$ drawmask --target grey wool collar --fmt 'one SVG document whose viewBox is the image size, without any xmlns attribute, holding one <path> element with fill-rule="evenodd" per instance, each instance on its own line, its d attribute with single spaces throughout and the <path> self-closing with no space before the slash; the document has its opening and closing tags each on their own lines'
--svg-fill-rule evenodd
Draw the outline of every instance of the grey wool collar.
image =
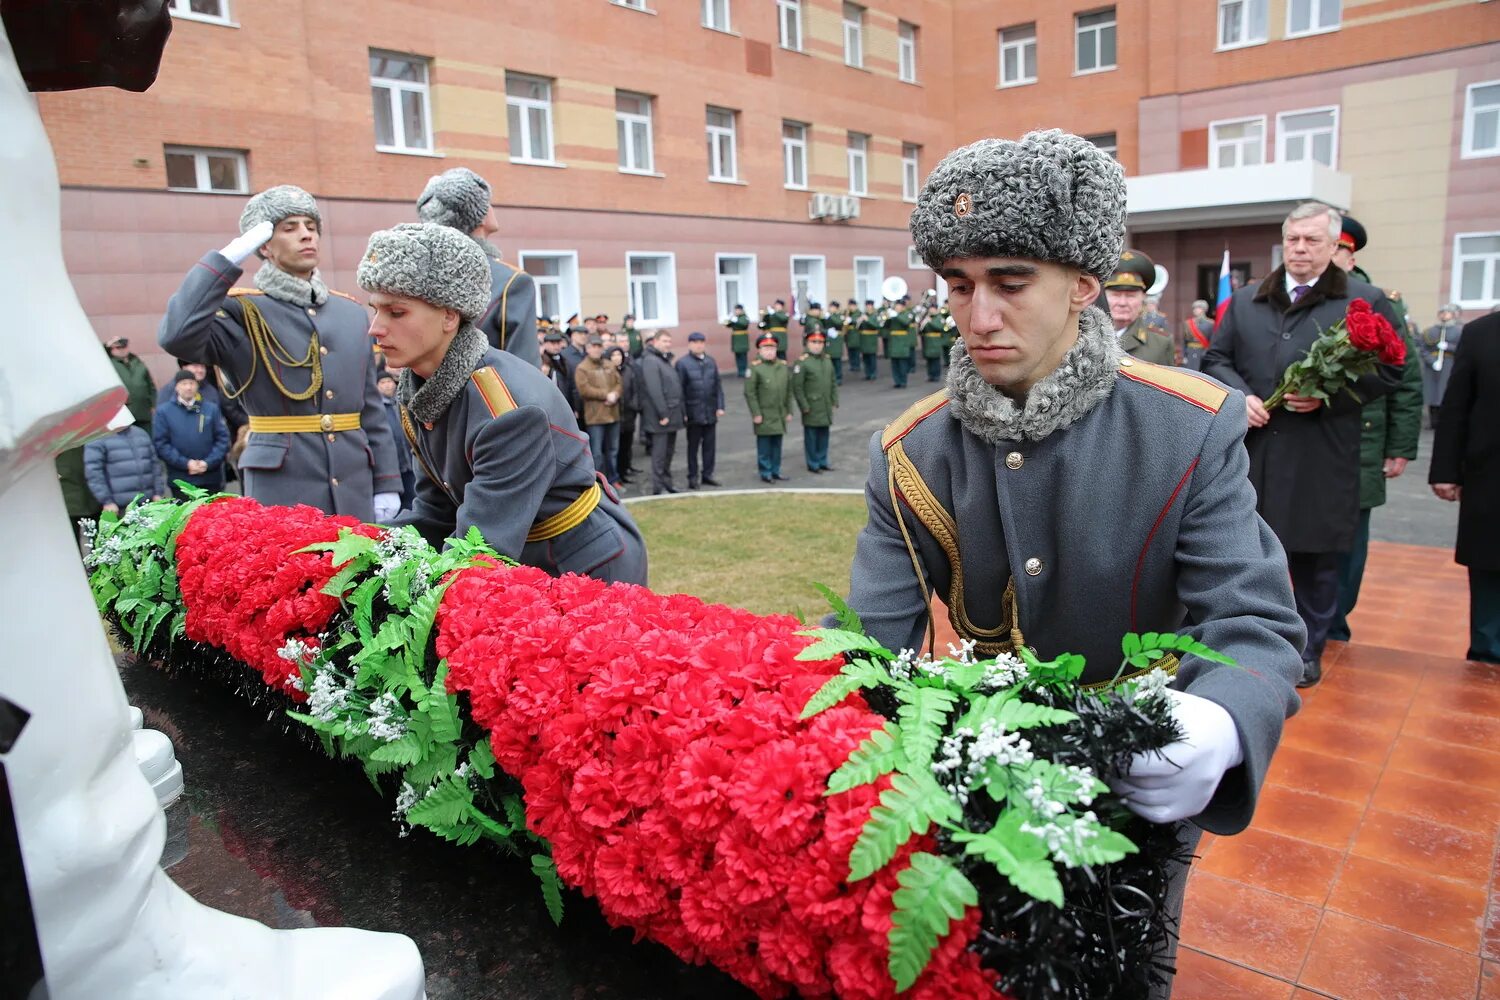
<svg viewBox="0 0 1500 1000">
<path fill-rule="evenodd" d="M 984 381 L 960 340 L 953 347 L 947 384 L 951 410 L 964 428 L 991 445 L 1017 441 L 1037 441 L 1072 425 L 1108 396 L 1114 385 L 1122 352 L 1105 314 L 1091 307 L 1080 314 L 1079 341 L 1067 352 L 1058 368 L 1037 383 L 1020 404 Z"/>
<path fill-rule="evenodd" d="M 423 380 L 409 369 L 402 370 L 398 384 L 398 396 L 414 418 L 425 424 L 435 423 L 442 418 L 455 399 L 463 392 L 478 363 L 489 348 L 487 338 L 465 319 L 452 340 L 442 361 L 430 379 Z"/>
<path fill-rule="evenodd" d="M 304 280 L 279 269 L 269 261 L 264 261 L 254 277 L 255 286 L 270 297 L 304 308 L 323 305 L 328 301 L 329 290 L 315 269 L 310 280 Z"/>
<path fill-rule="evenodd" d="M 478 245 L 488 258 L 495 260 L 503 260 L 503 255 L 499 248 L 485 238 L 470 235 L 472 240 Z"/>
</svg>

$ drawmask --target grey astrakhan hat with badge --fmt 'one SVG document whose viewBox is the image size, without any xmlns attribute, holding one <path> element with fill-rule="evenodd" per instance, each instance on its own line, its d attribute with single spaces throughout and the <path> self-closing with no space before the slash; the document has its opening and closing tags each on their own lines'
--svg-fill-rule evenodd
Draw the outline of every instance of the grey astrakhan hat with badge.
<svg viewBox="0 0 1500 1000">
<path fill-rule="evenodd" d="M 432 223 L 407 223 L 373 233 L 357 271 L 357 282 L 367 292 L 377 291 L 421 300 L 435 306 L 452 309 L 471 322 L 483 315 L 490 303 L 491 275 L 488 259 L 475 241 L 456 229 Z"/>
<path fill-rule="evenodd" d="M 321 219 L 316 201 L 308 192 L 294 185 L 278 185 L 267 189 L 250 198 L 243 211 L 239 221 L 240 233 L 245 233 L 264 220 L 274 225 L 289 217 L 297 215 L 308 216 L 321 226 Z"/>
</svg>

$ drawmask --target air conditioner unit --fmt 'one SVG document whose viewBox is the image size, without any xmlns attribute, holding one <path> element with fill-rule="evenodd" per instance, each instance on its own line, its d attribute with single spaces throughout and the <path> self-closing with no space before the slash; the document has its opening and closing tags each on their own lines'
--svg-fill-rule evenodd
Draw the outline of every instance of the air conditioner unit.
<svg viewBox="0 0 1500 1000">
<path fill-rule="evenodd" d="M 838 217 L 844 219 L 858 219 L 860 214 L 860 197 L 852 195 L 840 196 L 840 204 Z"/>
<path fill-rule="evenodd" d="M 821 219 L 835 216 L 838 208 L 836 197 L 825 193 L 815 193 L 810 196 L 809 207 L 809 219 Z"/>
</svg>

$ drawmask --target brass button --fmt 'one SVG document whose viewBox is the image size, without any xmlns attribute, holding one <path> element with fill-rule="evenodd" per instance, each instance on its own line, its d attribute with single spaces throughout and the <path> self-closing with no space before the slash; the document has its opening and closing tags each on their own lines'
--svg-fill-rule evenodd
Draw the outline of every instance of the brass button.
<svg viewBox="0 0 1500 1000">
<path fill-rule="evenodd" d="M 330 414 L 323 414 L 320 419 L 320 429 L 326 432 L 332 432 L 334 429 L 333 416 Z"/>
<path fill-rule="evenodd" d="M 325 398 L 331 399 L 334 398 L 334 390 L 329 389 L 324 392 Z"/>
<path fill-rule="evenodd" d="M 331 443 L 336 441 L 336 435 L 331 433 L 327 435 L 327 441 Z"/>
<path fill-rule="evenodd" d="M 1005 459 L 1005 463 L 1008 468 L 1012 470 L 1018 470 L 1024 465 L 1024 457 L 1018 452 L 1013 451 L 1008 454 Z"/>
<path fill-rule="evenodd" d="M 310 316 L 315 316 L 318 311 L 314 308 L 310 307 L 306 310 Z"/>
<path fill-rule="evenodd" d="M 1133 365 L 1133 361 L 1131 357 L 1127 356 L 1121 358 L 1120 364 L 1127 367 Z"/>
<path fill-rule="evenodd" d="M 336 477 L 332 477 L 330 481 L 332 486 L 338 486 L 339 482 Z"/>
<path fill-rule="evenodd" d="M 1029 575 L 1036 576 L 1042 572 L 1043 568 L 1043 563 L 1039 558 L 1033 557 L 1027 560 L 1024 565 L 1025 572 Z"/>
<path fill-rule="evenodd" d="M 319 350 L 321 355 L 326 356 L 329 352 L 327 346 L 320 346 Z"/>
</svg>

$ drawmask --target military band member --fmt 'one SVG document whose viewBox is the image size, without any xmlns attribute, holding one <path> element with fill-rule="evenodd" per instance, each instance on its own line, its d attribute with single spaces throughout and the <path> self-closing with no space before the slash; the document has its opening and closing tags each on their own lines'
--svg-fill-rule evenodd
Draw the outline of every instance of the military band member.
<svg viewBox="0 0 1500 1000">
<path fill-rule="evenodd" d="M 635 315 L 627 313 L 622 318 L 622 327 L 621 332 L 626 339 L 626 349 L 632 359 L 640 359 L 644 350 L 644 343 L 640 332 L 635 325 Z"/>
<path fill-rule="evenodd" d="M 493 296 L 486 313 L 475 323 L 493 346 L 511 352 L 534 366 L 539 364 L 539 343 L 536 327 L 536 290 L 531 276 L 503 260 L 500 252 L 488 239 L 500 229 L 491 201 L 491 188 L 486 180 L 467 168 L 456 167 L 430 178 L 417 202 L 418 217 L 423 221 L 452 227 L 471 236 L 485 253 L 491 270 Z"/>
<path fill-rule="evenodd" d="M 373 234 L 356 276 L 374 311 L 370 334 L 402 372 L 399 388 L 403 427 L 420 470 L 415 507 L 398 522 L 415 525 L 433 545 L 477 527 L 487 543 L 502 554 L 555 575 L 578 573 L 611 582 L 646 583 L 646 549 L 636 526 L 606 482 L 596 473 L 587 438 L 579 430 L 561 393 L 532 365 L 492 346 L 474 324 L 490 302 L 490 272 L 486 256 L 475 243 L 450 228 L 427 224 L 405 224 Z"/>
<path fill-rule="evenodd" d="M 778 344 L 777 357 L 784 361 L 786 357 L 787 345 L 787 327 L 790 319 L 785 307 L 784 300 L 776 299 L 772 308 L 765 310 L 757 325 L 760 330 L 770 333 Z"/>
<path fill-rule="evenodd" d="M 909 306 L 909 296 L 902 296 L 897 302 L 894 309 L 889 310 L 883 324 L 883 338 L 886 356 L 890 363 L 893 380 L 893 387 L 898 389 L 907 387 L 909 375 L 912 367 L 914 350 L 914 318 Z"/>
<path fill-rule="evenodd" d="M 943 346 L 943 366 L 945 373 L 950 366 L 953 347 L 958 338 L 958 330 L 956 321 L 952 317 L 950 309 L 945 303 L 940 311 L 944 323 Z"/>
<path fill-rule="evenodd" d="M 863 364 L 866 382 L 878 379 L 878 360 L 882 337 L 882 320 L 876 310 L 874 300 L 865 299 L 858 329 L 861 335 Z"/>
<path fill-rule="evenodd" d="M 821 304 L 817 302 L 810 302 L 807 311 L 798 321 L 801 326 L 804 351 L 806 346 L 807 339 L 813 332 L 824 333 L 824 318 Z"/>
<path fill-rule="evenodd" d="M 387 520 L 399 512 L 401 483 L 395 447 L 376 382 L 377 356 L 369 349 L 367 313 L 351 296 L 327 288 L 318 271 L 321 219 L 316 201 L 300 188 L 281 184 L 250 198 L 239 221 L 241 235 L 220 251 L 210 251 L 193 267 L 169 302 L 157 338 L 169 354 L 199 359 L 220 369 L 225 398 L 240 401 L 249 417 L 250 438 L 239 460 L 245 495 L 269 505 L 309 504 L 330 514 L 350 515 L 365 521 Z M 237 287 L 242 262 L 256 254 L 263 259 L 250 287 Z"/>
<path fill-rule="evenodd" d="M 826 340 L 825 353 L 831 359 L 835 377 L 835 383 L 841 385 L 843 376 L 844 329 L 845 319 L 839 301 L 832 301 L 823 321 Z"/>
<path fill-rule="evenodd" d="M 1104 284 L 1105 296 L 1115 331 L 1124 352 L 1143 361 L 1163 365 L 1173 365 L 1176 360 L 1174 348 L 1170 337 L 1149 327 L 1145 318 L 1146 290 L 1155 279 L 1155 268 L 1151 259 L 1139 251 L 1127 250 L 1121 256 L 1114 272 Z"/>
<path fill-rule="evenodd" d="M 860 323 L 862 313 L 856 301 L 852 298 L 846 305 L 843 318 L 843 334 L 846 345 L 849 375 L 852 379 L 861 376 L 863 369 L 862 355 L 864 346 Z"/>
<path fill-rule="evenodd" d="M 736 370 L 739 377 L 746 378 L 748 369 L 749 337 L 748 330 L 750 321 L 742 304 L 735 304 L 732 314 L 723 325 L 730 330 L 730 346 L 735 359 Z"/>
<path fill-rule="evenodd" d="M 945 313 L 937 308 L 929 308 L 920 329 L 922 356 L 925 362 L 928 382 L 933 383 L 941 381 L 943 368 L 944 346 L 947 330 Z"/>
<path fill-rule="evenodd" d="M 793 368 L 791 376 L 792 393 L 799 410 L 804 431 L 804 447 L 807 469 L 814 474 L 832 470 L 828 457 L 833 411 L 839 406 L 838 391 L 831 359 L 826 353 L 826 336 L 816 332 L 807 337 L 807 351 Z"/>
</svg>

